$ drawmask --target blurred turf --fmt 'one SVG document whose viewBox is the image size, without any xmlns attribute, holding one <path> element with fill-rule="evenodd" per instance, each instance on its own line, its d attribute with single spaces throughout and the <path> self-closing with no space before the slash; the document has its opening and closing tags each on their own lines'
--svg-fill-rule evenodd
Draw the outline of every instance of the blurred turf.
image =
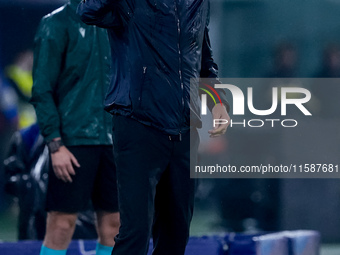
<svg viewBox="0 0 340 255">
<path fill-rule="evenodd" d="M 18 209 L 17 205 L 14 203 L 1 213 L 0 211 L 0 241 L 17 241 L 17 227 Z"/>
</svg>

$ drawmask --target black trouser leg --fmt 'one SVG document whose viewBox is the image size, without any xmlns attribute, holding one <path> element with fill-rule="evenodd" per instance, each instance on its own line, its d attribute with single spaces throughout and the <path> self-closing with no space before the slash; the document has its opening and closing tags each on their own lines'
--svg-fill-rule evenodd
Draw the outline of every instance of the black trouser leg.
<svg viewBox="0 0 340 255">
<path fill-rule="evenodd" d="M 182 141 L 170 141 L 168 137 L 157 130 L 143 125 L 126 117 L 115 116 L 113 123 L 114 152 L 117 166 L 118 192 L 121 217 L 121 226 L 112 255 L 143 255 L 147 254 L 155 212 L 155 226 L 154 230 L 155 246 L 154 254 L 170 254 L 165 251 L 178 255 L 183 254 L 189 233 L 189 226 L 192 214 L 194 191 L 194 180 L 190 179 L 189 167 L 190 159 L 190 153 L 189 132 Z"/>
<path fill-rule="evenodd" d="M 114 151 L 117 169 L 118 191 L 121 225 L 112 254 L 117 255 L 146 255 L 148 250 L 154 212 L 154 199 L 156 191 L 156 186 L 162 174 L 167 166 L 171 148 L 167 145 L 166 140 L 162 140 L 159 132 L 136 121 L 123 116 L 114 116 L 113 127 Z"/>
<path fill-rule="evenodd" d="M 174 142 L 174 149 L 172 153 L 170 163 L 163 175 L 157 186 L 155 204 L 155 214 L 153 230 L 154 250 L 153 255 L 183 255 L 189 236 L 189 230 L 193 212 L 194 203 L 195 179 L 190 179 L 190 151 L 194 157 L 197 153 L 198 140 L 192 141 L 192 145 L 190 149 L 190 134 L 187 133 L 181 142 Z"/>
</svg>

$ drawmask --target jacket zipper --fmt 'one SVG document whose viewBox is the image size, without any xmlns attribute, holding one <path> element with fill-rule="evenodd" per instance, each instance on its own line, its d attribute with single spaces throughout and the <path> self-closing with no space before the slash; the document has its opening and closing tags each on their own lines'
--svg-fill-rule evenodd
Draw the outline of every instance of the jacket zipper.
<svg viewBox="0 0 340 255">
<path fill-rule="evenodd" d="M 99 56 L 105 55 L 103 56 L 104 60 L 101 62 L 104 63 L 104 66 L 102 66 L 102 69 L 104 69 L 108 67 L 107 65 L 111 66 L 111 63 L 106 54 L 102 54 L 102 49 L 103 48 L 99 47 Z M 102 100 L 105 100 L 106 91 L 107 87 L 104 86 L 104 84 L 107 85 L 106 82 L 105 78 L 104 80 L 105 74 L 104 77 L 102 76 L 100 81 L 102 93 Z M 108 129 L 106 121 L 106 112 L 104 111 L 102 111 L 102 121 L 104 124 L 104 131 L 105 133 L 109 130 Z M 95 29 L 95 33 L 98 41 L 100 42 L 104 39 L 100 36 L 100 33 L 97 33 L 97 28 L 95 27 L 91 29 Z M 105 135 L 105 140 L 108 139 L 108 134 Z M 112 134 L 111 137 L 110 139 L 112 139 Z"/>
<path fill-rule="evenodd" d="M 181 122 L 179 128 L 179 139 L 181 142 L 181 125 L 183 124 L 184 120 L 184 88 L 182 74 L 182 63 L 180 45 L 180 38 L 181 32 L 179 16 L 178 11 L 178 5 L 176 0 L 174 0 L 175 6 L 175 14 L 177 25 L 178 36 L 178 40 L 177 44 L 179 57 L 179 73 L 180 83 L 182 95 L 181 101 L 182 107 L 182 111 Z"/>
</svg>

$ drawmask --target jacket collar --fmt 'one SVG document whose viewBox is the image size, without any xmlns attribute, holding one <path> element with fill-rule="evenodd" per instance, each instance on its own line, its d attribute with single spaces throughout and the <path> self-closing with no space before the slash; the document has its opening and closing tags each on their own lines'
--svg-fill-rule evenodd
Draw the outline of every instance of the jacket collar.
<svg viewBox="0 0 340 255">
<path fill-rule="evenodd" d="M 80 0 L 69 0 L 67 4 L 68 10 L 68 12 L 71 18 L 77 21 L 81 22 L 80 18 L 76 13 L 77 7 L 80 2 Z"/>
<path fill-rule="evenodd" d="M 71 8 L 76 10 L 77 7 L 80 2 L 80 0 L 69 0 L 70 4 L 70 6 L 73 7 Z"/>
</svg>

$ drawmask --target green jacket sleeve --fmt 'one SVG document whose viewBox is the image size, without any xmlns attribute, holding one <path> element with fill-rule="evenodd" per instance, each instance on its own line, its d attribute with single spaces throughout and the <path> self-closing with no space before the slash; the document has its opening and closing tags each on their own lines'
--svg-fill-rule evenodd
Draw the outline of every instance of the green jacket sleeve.
<svg viewBox="0 0 340 255">
<path fill-rule="evenodd" d="M 60 120 L 54 95 L 55 95 L 58 83 L 58 79 L 63 63 L 63 57 L 67 41 L 67 31 L 65 25 L 60 22 L 56 21 L 54 16 L 47 16 L 42 19 L 34 40 L 34 54 L 33 77 L 32 97 L 31 101 L 35 108 L 40 129 L 46 141 L 52 140 L 53 138 L 60 137 Z"/>
</svg>

